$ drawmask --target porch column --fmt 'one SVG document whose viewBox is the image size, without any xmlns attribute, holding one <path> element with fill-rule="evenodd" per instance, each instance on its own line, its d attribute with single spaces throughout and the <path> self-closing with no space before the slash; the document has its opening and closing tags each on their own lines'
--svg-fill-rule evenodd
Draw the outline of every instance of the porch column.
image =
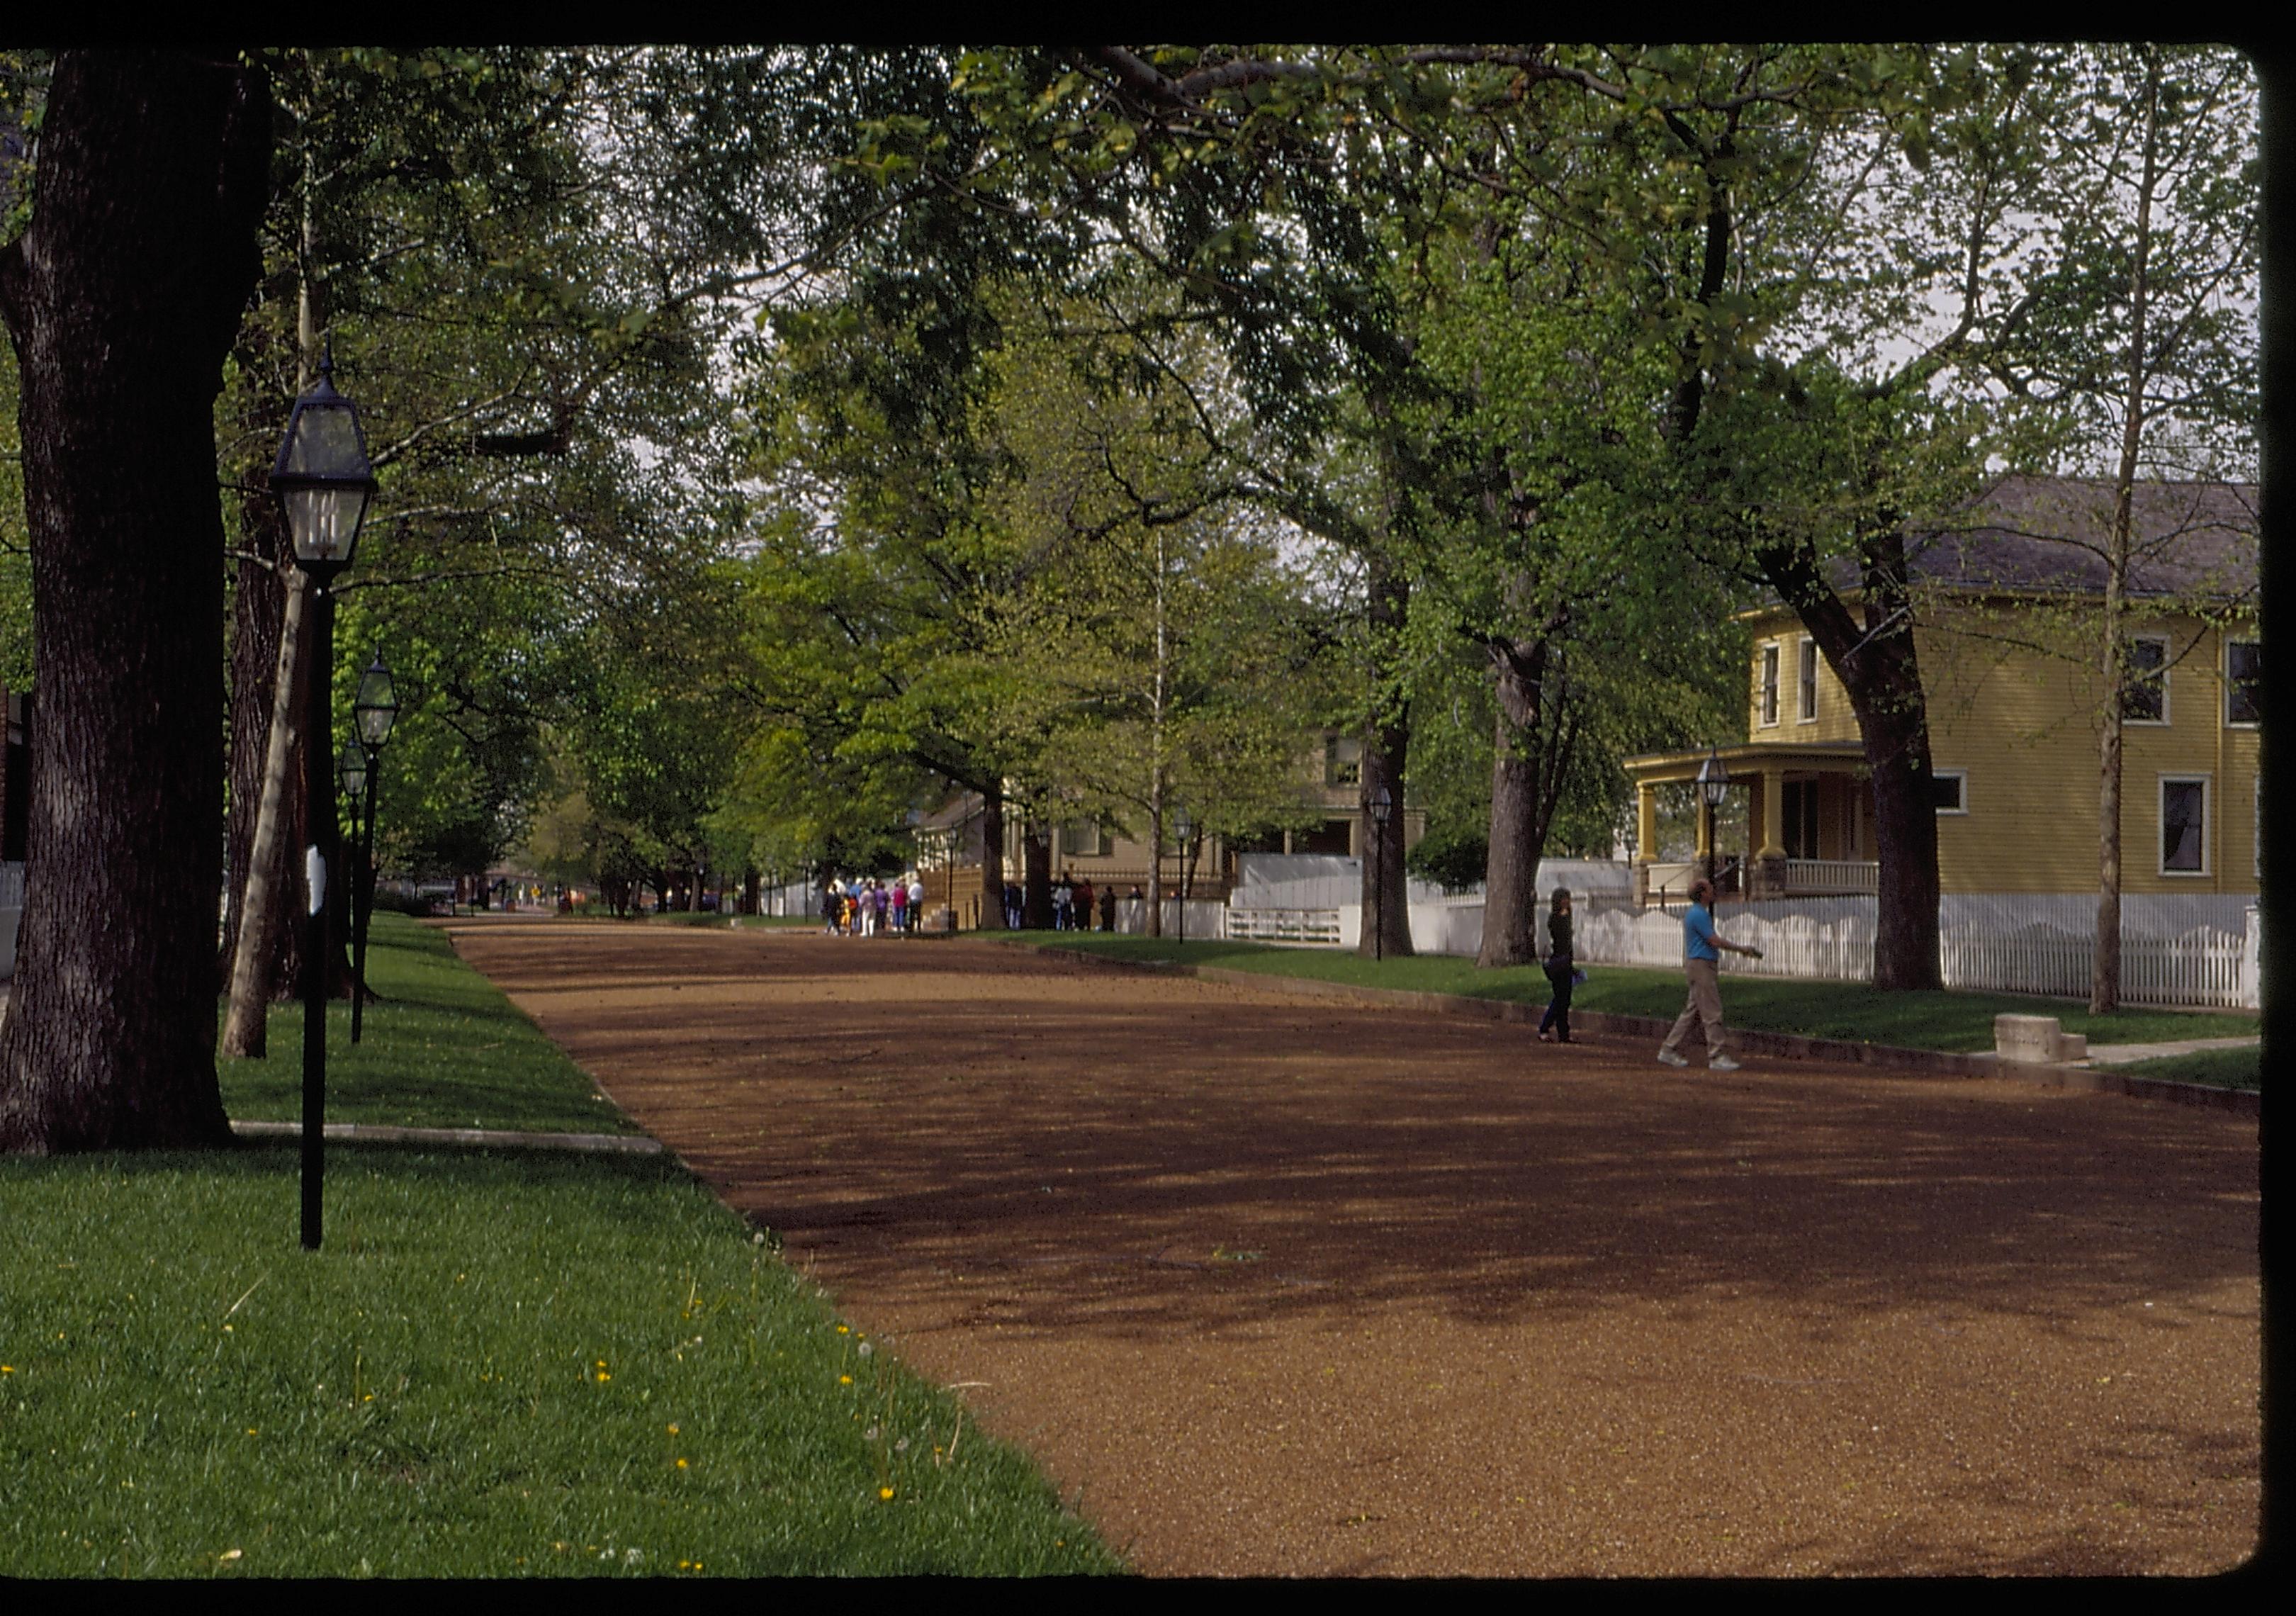
<svg viewBox="0 0 2296 1616">
<path fill-rule="evenodd" d="M 1652 867 L 1657 854 L 1657 814 L 1654 782 L 1636 781 L 1636 855 L 1632 866 L 1632 899 L 1637 912 L 1648 905 Z"/>
<path fill-rule="evenodd" d="M 1784 781 L 1782 769 L 1771 767 L 1761 771 L 1760 833 L 1761 841 L 1757 857 L 1784 858 L 1787 853 L 1783 843 L 1783 813 Z"/>
<path fill-rule="evenodd" d="M 1759 775 L 1759 847 L 1754 857 L 1751 885 L 1753 897 L 1782 897 L 1787 893 L 1786 850 L 1783 843 L 1784 769 L 1766 767 Z"/>
</svg>

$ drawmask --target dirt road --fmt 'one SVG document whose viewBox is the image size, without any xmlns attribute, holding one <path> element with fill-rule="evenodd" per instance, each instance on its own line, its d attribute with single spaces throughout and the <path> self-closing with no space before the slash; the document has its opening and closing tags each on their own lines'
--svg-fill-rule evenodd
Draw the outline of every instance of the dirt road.
<svg viewBox="0 0 2296 1616">
<path fill-rule="evenodd" d="M 1726 1075 L 1660 1069 L 1640 1042 L 1542 1047 L 1519 1029 L 1071 964 L 983 942 L 500 923 L 454 927 L 455 941 L 633 1115 L 787 1245 L 853 1318 L 1029 1451 L 1149 1573 L 1560 1575 L 2206 1572 L 2234 1566 L 2254 1548 L 2260 1498 L 2257 1123 L 2218 1113 L 1991 1081 L 1907 1079 L 1783 1062 Z"/>
</svg>

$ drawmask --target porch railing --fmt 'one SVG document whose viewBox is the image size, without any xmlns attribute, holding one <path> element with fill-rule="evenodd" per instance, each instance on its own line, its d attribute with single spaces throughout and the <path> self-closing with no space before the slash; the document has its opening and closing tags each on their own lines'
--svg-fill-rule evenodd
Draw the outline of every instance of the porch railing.
<svg viewBox="0 0 2296 1616">
<path fill-rule="evenodd" d="M 1785 889 L 1786 895 L 1878 893 L 1878 864 L 1873 861 L 1797 858 L 1786 859 Z"/>
</svg>

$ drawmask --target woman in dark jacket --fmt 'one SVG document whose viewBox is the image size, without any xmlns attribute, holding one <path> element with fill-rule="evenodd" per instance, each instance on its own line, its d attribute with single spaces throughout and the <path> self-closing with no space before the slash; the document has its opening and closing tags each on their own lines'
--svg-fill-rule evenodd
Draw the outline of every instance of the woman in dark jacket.
<svg viewBox="0 0 2296 1616">
<path fill-rule="evenodd" d="M 1575 970 L 1571 930 L 1571 899 L 1568 889 L 1558 887 L 1553 892 L 1549 923 L 1550 947 L 1543 967 L 1552 987 L 1552 997 L 1540 1023 L 1538 1036 L 1542 1041 L 1571 1043 L 1569 1016 Z"/>
</svg>

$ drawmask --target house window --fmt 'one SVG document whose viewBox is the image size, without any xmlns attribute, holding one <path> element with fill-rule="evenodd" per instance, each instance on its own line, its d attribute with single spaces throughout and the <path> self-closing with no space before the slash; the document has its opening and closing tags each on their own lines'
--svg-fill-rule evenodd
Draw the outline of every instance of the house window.
<svg viewBox="0 0 2296 1616">
<path fill-rule="evenodd" d="M 1762 646 L 1760 708 L 1762 726 L 1775 726 L 1779 717 L 1780 647 L 1773 644 Z"/>
<path fill-rule="evenodd" d="M 1326 784 L 1333 786 L 1355 785 L 1360 783 L 1363 743 L 1361 738 L 1334 735 L 1326 740 Z"/>
<path fill-rule="evenodd" d="M 2121 716 L 2125 721 L 2145 723 L 2167 723 L 2167 681 L 2168 640 L 2161 636 L 2133 636 L 2128 644 L 2121 695 Z"/>
<path fill-rule="evenodd" d="M 1966 786 L 1966 769 L 1932 769 L 1932 799 L 1936 812 L 1941 815 L 1965 815 L 1969 812 Z"/>
<path fill-rule="evenodd" d="M 1799 642 L 1799 722 L 1815 722 L 1817 715 L 1817 681 L 1818 651 L 1814 639 L 1805 636 Z"/>
<path fill-rule="evenodd" d="M 2206 874 L 2206 809 L 2207 783 L 2205 777 L 2162 777 L 2161 783 L 2161 874 Z"/>
<path fill-rule="evenodd" d="M 2261 701 L 2260 644 L 2254 641 L 2228 641 L 2226 647 L 2226 723 L 2251 726 L 2259 722 Z"/>
<path fill-rule="evenodd" d="M 1096 820 L 1080 820 L 1063 826 L 1061 834 L 1062 850 L 1069 857 L 1107 857 L 1113 852 L 1112 839 Z"/>
</svg>

